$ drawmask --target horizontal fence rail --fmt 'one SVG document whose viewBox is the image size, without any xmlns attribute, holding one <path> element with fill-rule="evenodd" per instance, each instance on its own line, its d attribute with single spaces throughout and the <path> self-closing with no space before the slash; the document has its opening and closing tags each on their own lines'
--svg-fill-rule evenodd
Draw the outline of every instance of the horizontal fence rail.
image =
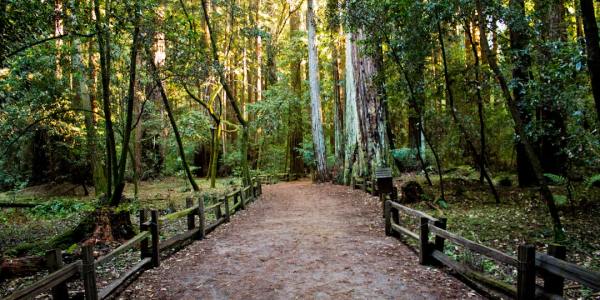
<svg viewBox="0 0 600 300">
<path fill-rule="evenodd" d="M 82 265 L 81 261 L 76 261 L 44 277 L 30 286 L 26 288 L 13 293 L 4 299 L 9 300 L 28 299 L 35 295 L 42 293 L 64 283 L 64 282 L 77 275 L 80 274 L 80 270 Z"/>
<path fill-rule="evenodd" d="M 192 197 L 186 198 L 186 208 L 182 210 L 159 217 L 156 210 L 150 211 L 150 220 L 147 219 L 147 212 L 141 209 L 139 219 L 140 233 L 105 255 L 94 260 L 92 246 L 86 246 L 82 248 L 81 258 L 70 264 L 63 266 L 61 250 L 54 250 L 49 252 L 46 259 L 49 267 L 53 272 L 27 287 L 19 290 L 4 298 L 9 300 L 24 299 L 30 299 L 50 290 L 54 299 L 69 299 L 66 283 L 79 276 L 83 282 L 85 299 L 91 300 L 111 298 L 148 268 L 158 267 L 160 264 L 161 252 L 170 249 L 178 249 L 189 242 L 202 239 L 221 224 L 229 222 L 232 215 L 244 208 L 262 194 L 262 187 L 260 178 L 253 178 L 250 185 L 237 190 L 220 198 L 212 205 L 205 207 L 205 197 L 198 197 L 196 206 Z M 140 254 L 140 261 L 106 286 L 100 289 L 97 286 L 96 267 L 106 263 L 129 250 L 139 246 Z M 161 241 L 159 239 L 160 227 L 167 222 L 176 220 L 187 217 L 187 230 Z M 207 225 L 206 218 L 207 212 L 214 212 L 216 220 Z"/>
<path fill-rule="evenodd" d="M 517 258 L 493 248 L 482 245 L 446 230 L 446 218 L 435 218 L 423 212 L 402 205 L 390 200 L 386 200 L 384 205 L 385 227 L 386 235 L 399 238 L 405 236 L 417 241 L 419 245 L 419 263 L 424 264 L 431 264 L 438 263 L 449 267 L 481 289 L 494 292 L 508 298 L 525 299 L 532 299 L 536 297 L 562 299 L 564 280 L 570 280 L 596 291 L 600 291 L 600 273 L 584 269 L 580 266 L 563 260 L 565 256 L 564 246 L 549 245 L 549 254 L 537 253 L 533 245 L 519 245 Z M 513 267 L 517 269 L 516 286 L 503 282 L 483 273 L 474 270 L 466 264 L 456 261 L 444 253 L 444 245 L 445 241 L 461 246 L 470 251 L 484 256 L 498 263 Z M 418 221 L 418 232 L 414 232 L 408 228 L 401 225 L 400 213 Z M 536 285 L 536 275 L 541 275 L 545 285 L 541 287 Z M 430 235 L 434 237 L 435 242 L 431 243 L 429 239 Z"/>
</svg>

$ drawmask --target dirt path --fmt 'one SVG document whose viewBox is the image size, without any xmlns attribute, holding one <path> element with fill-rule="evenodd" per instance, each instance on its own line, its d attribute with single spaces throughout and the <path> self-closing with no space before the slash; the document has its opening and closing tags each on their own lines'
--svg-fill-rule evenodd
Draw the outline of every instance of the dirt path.
<svg viewBox="0 0 600 300">
<path fill-rule="evenodd" d="M 380 207 L 375 198 L 343 186 L 324 185 L 314 185 L 306 181 L 265 186 L 262 198 L 251 205 L 249 209 L 234 217 L 231 222 L 218 229 L 205 240 L 196 242 L 163 262 L 160 268 L 147 271 L 122 294 L 123 298 L 186 299 L 443 299 L 481 298 L 460 282 L 440 270 L 418 265 L 417 256 L 401 243 L 384 235 Z"/>
</svg>

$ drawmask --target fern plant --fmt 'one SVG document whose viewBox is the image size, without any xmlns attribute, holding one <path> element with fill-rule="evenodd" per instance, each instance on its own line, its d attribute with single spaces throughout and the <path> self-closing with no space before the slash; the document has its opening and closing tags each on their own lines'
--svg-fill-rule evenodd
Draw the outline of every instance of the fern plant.
<svg viewBox="0 0 600 300">
<path fill-rule="evenodd" d="M 599 187 L 600 187 L 600 174 L 596 174 L 590 177 L 585 180 L 585 185 L 588 189 L 594 186 Z"/>
<path fill-rule="evenodd" d="M 567 179 L 564 177 L 556 174 L 548 173 L 544 173 L 544 176 L 550 185 L 554 185 L 561 186 L 565 185 L 567 183 Z"/>
</svg>

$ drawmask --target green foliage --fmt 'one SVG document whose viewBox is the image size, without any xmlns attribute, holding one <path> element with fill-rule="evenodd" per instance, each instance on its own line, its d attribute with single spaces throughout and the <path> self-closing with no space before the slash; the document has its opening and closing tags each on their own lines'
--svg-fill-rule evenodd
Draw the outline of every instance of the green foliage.
<svg viewBox="0 0 600 300">
<path fill-rule="evenodd" d="M 31 209 L 31 213 L 34 217 L 41 218 L 61 218 L 66 217 L 74 213 L 78 213 L 93 210 L 95 207 L 92 203 L 79 201 L 71 199 L 55 199 L 38 205 Z"/>
<path fill-rule="evenodd" d="M 589 189 L 593 187 L 600 187 L 600 174 L 596 174 L 592 176 L 591 176 L 585 180 L 585 186 Z"/>
<path fill-rule="evenodd" d="M 554 185 L 561 186 L 566 184 L 567 183 L 567 179 L 564 177 L 556 174 L 548 173 L 544 173 L 544 176 L 550 185 Z"/>
<path fill-rule="evenodd" d="M 238 177 L 242 176 L 241 175 L 241 152 L 237 149 L 232 151 L 228 151 L 223 157 L 222 161 L 224 165 L 230 167 L 232 171 L 232 175 Z"/>
<path fill-rule="evenodd" d="M 66 249 L 65 248 L 65 252 L 69 254 L 73 254 L 79 247 L 80 246 L 76 243 L 73 244 Z"/>
<path fill-rule="evenodd" d="M 565 206 L 567 204 L 568 200 L 567 196 L 563 195 L 553 195 L 554 201 L 554 203 L 558 206 Z"/>
<path fill-rule="evenodd" d="M 313 149 L 313 145 L 311 141 L 307 141 L 305 140 L 302 145 L 302 148 L 298 149 L 301 154 L 305 165 L 311 168 L 315 168 L 316 167 L 316 163 Z"/>
<path fill-rule="evenodd" d="M 449 207 L 448 203 L 442 198 L 440 198 L 436 200 L 436 203 L 443 209 L 448 209 Z"/>
</svg>

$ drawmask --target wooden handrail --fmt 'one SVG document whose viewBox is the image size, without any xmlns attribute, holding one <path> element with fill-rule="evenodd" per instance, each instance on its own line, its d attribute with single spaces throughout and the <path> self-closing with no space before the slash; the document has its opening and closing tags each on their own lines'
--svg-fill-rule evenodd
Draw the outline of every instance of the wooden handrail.
<svg viewBox="0 0 600 300">
<path fill-rule="evenodd" d="M 462 246 L 470 250 L 484 255 L 496 261 L 501 262 L 514 267 L 518 267 L 518 260 L 514 257 L 492 248 L 478 244 L 472 241 L 440 228 L 430 223 L 428 225 L 430 232 L 435 234 Z"/>
<path fill-rule="evenodd" d="M 198 207 L 197 205 L 192 207 L 183 210 L 174 212 L 170 214 L 165 215 L 159 218 L 159 221 L 162 222 L 169 220 L 171 221 L 174 220 L 184 217 L 190 214 L 196 213 Z"/>
<path fill-rule="evenodd" d="M 223 204 L 224 203 L 219 201 L 212 205 L 207 207 L 205 207 L 205 211 L 213 210 L 217 208 L 220 208 L 221 204 L 222 206 Z"/>
<path fill-rule="evenodd" d="M 125 284 L 131 278 L 147 267 L 151 262 L 151 258 L 144 258 L 133 267 L 114 281 L 107 286 L 101 289 L 98 294 L 100 299 L 104 299 L 108 298 L 116 291 Z"/>
<path fill-rule="evenodd" d="M 419 240 L 419 235 L 413 232 L 408 229 L 397 224 L 393 222 L 391 222 L 392 229 L 398 232 L 400 232 L 416 240 Z"/>
<path fill-rule="evenodd" d="M 396 209 L 401 210 L 406 213 L 415 217 L 424 217 L 428 219 L 433 222 L 439 221 L 438 220 L 438 219 L 430 215 L 420 211 L 413 209 L 392 201 L 391 206 Z"/>
<path fill-rule="evenodd" d="M 80 273 L 81 271 L 82 262 L 78 260 L 44 277 L 40 280 L 34 283 L 30 286 L 26 288 L 17 291 L 6 297 L 5 300 L 27 299 L 37 295 L 54 287 L 66 281 L 70 278 Z"/>
<path fill-rule="evenodd" d="M 481 273 L 473 270 L 453 260 L 442 252 L 437 250 L 433 250 L 431 254 L 437 261 L 470 279 L 478 281 L 489 287 L 491 287 L 512 298 L 515 298 L 517 294 L 517 289 L 513 286 L 492 278 Z"/>
<path fill-rule="evenodd" d="M 594 290 L 600 291 L 600 273 L 591 271 L 572 263 L 541 253 L 536 253 L 536 259 L 535 261 L 536 267 L 569 280 L 577 282 Z"/>
<path fill-rule="evenodd" d="M 135 244 L 141 241 L 150 237 L 151 235 L 149 231 L 143 231 L 120 246 L 107 254 L 101 257 L 99 257 L 96 261 L 96 265 L 100 265 L 110 260 L 118 255 L 135 246 Z"/>
</svg>

